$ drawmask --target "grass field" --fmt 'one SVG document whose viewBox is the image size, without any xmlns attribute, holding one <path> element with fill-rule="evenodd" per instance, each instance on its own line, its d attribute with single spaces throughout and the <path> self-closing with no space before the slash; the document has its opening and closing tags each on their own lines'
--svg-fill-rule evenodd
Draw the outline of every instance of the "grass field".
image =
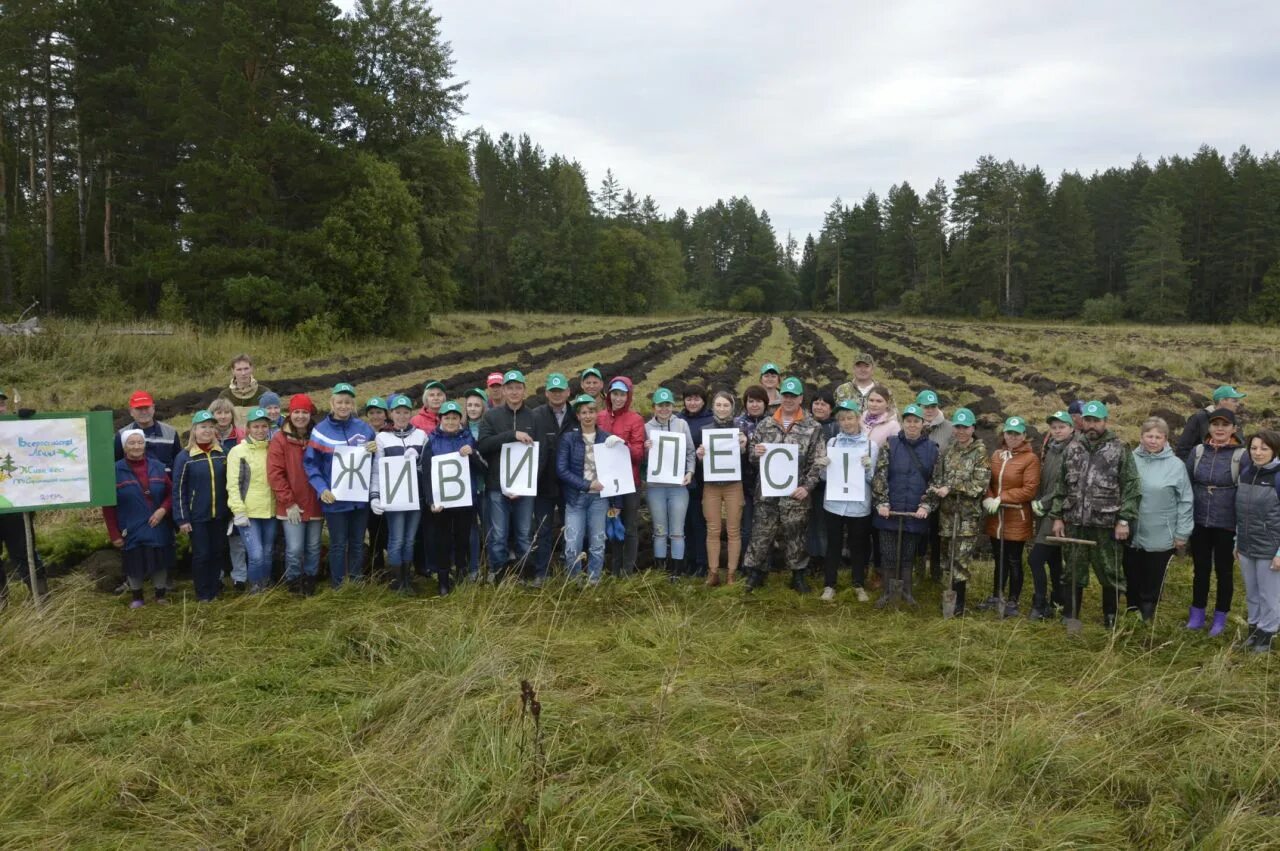
<svg viewBox="0 0 1280 851">
<path fill-rule="evenodd" d="M 1176 561 L 1154 629 L 1129 621 L 1112 635 L 1100 629 L 1096 596 L 1086 596 L 1086 635 L 1069 641 L 1060 625 L 975 617 L 941 621 L 936 586 L 926 585 L 919 612 L 884 613 L 853 601 L 845 583 L 834 605 L 773 585 L 755 597 L 647 575 L 590 590 L 465 588 L 450 598 L 401 599 L 368 587 L 297 601 L 280 592 L 195 607 L 184 581 L 176 606 L 131 611 L 76 572 L 55 580 L 51 604 L 37 612 L 19 589 L 0 623 L 0 847 L 392 847 L 423 848 L 1280 847 L 1280 672 L 1271 655 L 1256 656 L 1181 629 L 1189 596 L 1189 563 Z M 851 353 L 868 348 L 897 395 L 933 385 L 948 407 L 974 402 L 987 429 L 1012 412 L 1037 420 L 1069 399 L 1113 396 L 1116 423 L 1128 438 L 1151 409 L 1186 415 L 1216 384 L 1241 383 L 1253 423 L 1275 420 L 1280 394 L 1273 373 L 1275 334 L 1257 329 L 1074 328 L 820 316 L 761 320 L 718 316 L 576 320 L 572 337 L 547 316 L 441 319 L 418 340 L 346 341 L 327 352 L 301 351 L 291 336 L 227 331 L 199 338 L 118 336 L 113 329 L 55 325 L 46 339 L 0 341 L 0 351 L 26 403 L 46 410 L 116 404 L 137 386 L 149 386 L 180 425 L 201 396 L 222 385 L 231 354 L 253 350 L 265 385 L 324 393 L 334 374 L 362 370 L 361 397 L 441 378 L 456 393 L 493 368 L 522 366 L 536 382 L 555 367 L 574 372 L 594 362 L 636 377 L 640 390 L 698 378 L 742 389 L 764 360 L 780 360 L 812 385 L 827 386 L 848 370 Z M 53 513 L 40 521 L 41 544 L 68 557 L 102 542 L 96 513 Z M 530 681 L 541 703 L 541 734 L 521 710 L 520 681 Z M 1231 633 L 1242 634 L 1240 588 Z"/>
</svg>

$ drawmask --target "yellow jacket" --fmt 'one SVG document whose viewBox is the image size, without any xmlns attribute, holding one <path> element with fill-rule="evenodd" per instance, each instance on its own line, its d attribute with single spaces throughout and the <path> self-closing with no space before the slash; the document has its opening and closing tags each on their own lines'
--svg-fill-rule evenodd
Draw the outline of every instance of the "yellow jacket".
<svg viewBox="0 0 1280 851">
<path fill-rule="evenodd" d="M 232 448 L 227 456 L 227 477 L 228 505 L 233 515 L 245 515 L 253 519 L 270 519 L 275 517 L 275 498 L 268 481 L 268 441 L 255 441 L 247 437 Z"/>
</svg>

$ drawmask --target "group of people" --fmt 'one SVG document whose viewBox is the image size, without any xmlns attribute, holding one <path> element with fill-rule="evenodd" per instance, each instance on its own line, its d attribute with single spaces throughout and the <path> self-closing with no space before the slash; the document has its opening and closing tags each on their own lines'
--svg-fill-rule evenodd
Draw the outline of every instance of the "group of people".
<svg viewBox="0 0 1280 851">
<path fill-rule="evenodd" d="M 763 586 L 772 567 L 789 570 L 791 588 L 807 594 L 809 573 L 822 575 L 823 600 L 835 600 L 842 566 L 848 566 L 854 598 L 865 603 L 878 580 L 878 605 L 913 604 L 917 560 L 949 591 L 956 615 L 964 615 L 982 538 L 990 544 L 992 592 L 975 608 L 1018 617 L 1026 565 L 1033 580 L 1029 617 L 1078 619 L 1091 571 L 1102 585 L 1102 623 L 1113 627 L 1122 604 L 1152 620 L 1172 555 L 1189 548 L 1195 570 L 1188 626 L 1218 637 L 1227 627 L 1237 562 L 1245 585 L 1251 646 L 1268 650 L 1280 623 L 1280 433 L 1264 429 L 1245 437 L 1239 417 L 1243 392 L 1220 386 L 1208 407 L 1191 415 L 1175 447 L 1166 421 L 1154 416 L 1142 423 L 1140 445 L 1129 448 L 1110 427 L 1109 407 L 1101 401 L 1076 402 L 1045 417 L 1043 438 L 1033 444 L 1026 418 L 1009 415 L 998 428 L 998 445 L 990 453 L 976 434 L 978 419 L 967 407 L 945 415 L 937 392 L 924 388 L 901 410 L 887 387 L 876 380 L 874 358 L 858 354 L 849 383 L 814 392 L 770 362 L 742 396 L 693 384 L 654 392 L 648 419 L 636 410 L 632 382 L 588 367 L 572 382 L 560 371 L 546 377 L 543 404 L 530 406 L 524 373 L 512 368 L 449 402 L 443 383 L 427 380 L 418 403 L 403 395 L 371 398 L 358 410 L 354 386 L 336 384 L 323 417 L 306 394 L 282 399 L 256 383 L 248 356 L 235 359 L 232 383 L 209 407 L 194 414 L 188 439 L 155 418 L 153 399 L 141 390 L 129 400 L 133 421 L 119 432 L 118 505 L 104 512 L 112 541 L 122 549 L 134 606 L 143 605 L 142 580 L 152 576 L 158 603 L 168 587 L 176 529 L 189 536 L 197 600 L 217 598 L 227 567 L 236 586 L 252 593 L 269 588 L 277 530 L 284 535 L 284 583 L 301 595 L 315 592 L 324 528 L 328 531 L 328 580 L 335 587 L 366 574 L 366 540 L 395 588 L 412 594 L 415 575 L 434 575 L 443 595 L 461 578 L 492 579 L 519 578 L 536 588 L 549 579 L 554 553 L 562 548 L 565 576 L 596 584 L 606 572 L 625 577 L 637 570 L 642 501 L 648 508 L 654 565 L 672 577 L 703 576 L 707 586 L 734 585 L 745 571 L 747 592 Z M 384 512 L 375 473 L 367 502 L 335 499 L 330 470 L 340 445 L 414 459 L 420 480 L 421 510 Z M 430 458 L 456 453 L 469 467 L 472 505 L 447 509 L 432 497 Z M 509 442 L 539 446 L 536 496 L 517 496 L 504 488 L 498 456 Z M 738 481 L 704 481 L 705 430 L 736 429 L 742 470 Z M 645 483 L 646 457 L 666 431 L 685 436 L 680 483 Z M 760 461 L 775 444 L 790 445 L 798 459 L 794 488 L 787 496 L 763 496 Z M 605 499 L 595 463 L 600 448 L 625 446 L 631 463 L 633 492 Z M 866 487 L 826 491 L 830 464 L 849 456 Z M 1218 585 L 1211 615 L 1207 603 L 1211 580 Z"/>
</svg>

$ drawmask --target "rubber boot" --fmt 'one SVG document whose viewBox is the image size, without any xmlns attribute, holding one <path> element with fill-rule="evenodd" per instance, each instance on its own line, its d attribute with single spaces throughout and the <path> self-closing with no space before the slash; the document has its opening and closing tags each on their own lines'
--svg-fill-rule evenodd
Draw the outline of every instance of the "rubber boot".
<svg viewBox="0 0 1280 851">
<path fill-rule="evenodd" d="M 961 581 L 953 581 L 952 586 L 956 594 L 956 599 L 954 617 L 964 617 L 967 582 Z"/>
<path fill-rule="evenodd" d="M 1048 607 L 1045 600 L 1042 596 L 1034 596 L 1031 610 L 1029 614 L 1029 620 L 1034 621 L 1044 620 L 1048 615 Z"/>
<path fill-rule="evenodd" d="M 790 586 L 793 590 L 800 594 L 806 594 L 810 593 L 810 588 L 805 580 L 805 569 L 791 570 L 792 576 Z"/>
<path fill-rule="evenodd" d="M 1215 638 L 1221 635 L 1226 629 L 1228 613 L 1220 611 L 1215 611 L 1208 637 Z"/>
<path fill-rule="evenodd" d="M 1265 653 L 1271 651 L 1273 640 L 1275 634 L 1264 630 L 1257 630 L 1255 634 L 1256 636 L 1255 642 L 1252 648 L 1253 652 L 1258 653 Z"/>
<path fill-rule="evenodd" d="M 1258 630 L 1256 624 L 1248 624 L 1248 631 L 1247 636 L 1243 644 L 1244 648 L 1251 648 L 1255 646 L 1258 639 Z"/>
<path fill-rule="evenodd" d="M 439 588 L 439 595 L 442 597 L 448 596 L 452 590 L 451 568 L 441 565 L 438 569 L 437 575 Z"/>
<path fill-rule="evenodd" d="M 400 591 L 404 580 L 404 575 L 400 565 L 388 564 L 386 568 L 391 577 L 388 588 L 393 591 Z"/>
<path fill-rule="evenodd" d="M 873 605 L 877 609 L 883 609 L 888 605 L 895 590 L 896 581 L 890 581 L 890 571 L 882 568 L 878 572 L 881 582 L 881 595 Z"/>
<path fill-rule="evenodd" d="M 674 582 L 686 575 L 686 559 L 682 558 L 678 559 L 672 558 L 669 561 L 669 571 L 670 581 Z"/>
<path fill-rule="evenodd" d="M 747 593 L 751 593 L 757 589 L 764 587 L 766 583 L 766 574 L 763 569 L 753 568 L 748 570 L 748 577 L 745 585 Z"/>
<path fill-rule="evenodd" d="M 1144 622 L 1150 623 L 1154 618 L 1156 605 L 1154 603 L 1146 602 L 1140 602 L 1138 605 L 1138 610 Z"/>
<path fill-rule="evenodd" d="M 902 601 L 908 606 L 915 607 L 918 605 L 912 594 L 912 588 L 914 580 L 914 571 L 908 570 L 903 572 L 904 574 L 901 586 Z"/>
<path fill-rule="evenodd" d="M 1186 629 L 1191 630 L 1198 630 L 1204 628 L 1206 610 L 1203 608 L 1199 608 L 1192 606 L 1189 610 L 1189 619 L 1186 625 Z"/>
<path fill-rule="evenodd" d="M 411 565 L 406 564 L 399 566 L 399 593 L 408 596 L 412 596 L 416 594 L 416 590 L 413 575 L 413 570 Z"/>
</svg>

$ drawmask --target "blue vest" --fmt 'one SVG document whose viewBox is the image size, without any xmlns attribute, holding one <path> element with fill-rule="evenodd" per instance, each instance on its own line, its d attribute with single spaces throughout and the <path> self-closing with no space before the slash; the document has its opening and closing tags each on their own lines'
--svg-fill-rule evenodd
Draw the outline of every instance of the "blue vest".
<svg viewBox="0 0 1280 851">
<path fill-rule="evenodd" d="M 892 511 L 914 512 L 919 508 L 929 484 L 939 456 L 938 446 L 923 434 L 917 439 L 911 442 L 901 435 L 890 437 L 882 451 L 888 454 L 888 483 L 890 507 Z M 897 531 L 901 519 L 903 532 L 928 533 L 930 521 L 914 518 L 882 518 L 876 513 L 872 522 L 875 528 Z"/>
<path fill-rule="evenodd" d="M 140 547 L 172 547 L 174 542 L 173 525 L 168 516 L 154 528 L 149 525 L 149 518 L 169 497 L 170 485 L 163 463 L 147 455 L 147 483 L 140 482 L 125 459 L 116 462 L 117 521 L 124 539 L 124 550 L 130 550 Z"/>
</svg>

